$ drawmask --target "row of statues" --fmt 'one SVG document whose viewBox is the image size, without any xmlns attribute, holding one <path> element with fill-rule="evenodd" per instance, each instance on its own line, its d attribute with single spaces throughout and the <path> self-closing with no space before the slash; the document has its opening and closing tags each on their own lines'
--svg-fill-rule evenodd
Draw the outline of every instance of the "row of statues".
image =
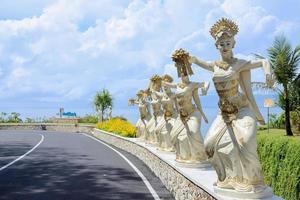
<svg viewBox="0 0 300 200">
<path fill-rule="evenodd" d="M 178 76 L 182 80 L 178 83 L 173 83 L 173 78 L 169 75 L 160 76 L 156 75 L 152 77 L 148 88 L 137 93 L 137 98 L 128 100 L 130 104 L 137 104 L 139 108 L 140 118 L 136 124 L 138 137 L 149 145 L 157 145 L 158 150 L 165 152 L 174 152 L 176 156 L 176 163 L 182 166 L 195 167 L 207 166 L 208 163 L 212 165 L 216 171 L 218 178 L 214 186 L 216 192 L 225 195 L 241 196 L 245 193 L 247 198 L 260 198 L 272 195 L 272 191 L 264 184 L 262 171 L 257 152 L 256 127 L 257 122 L 264 125 L 264 120 L 259 110 L 251 89 L 251 69 L 262 67 L 266 75 L 266 84 L 271 87 L 274 83 L 269 62 L 264 59 L 246 61 L 242 59 L 235 58 L 232 51 L 235 45 L 234 37 L 238 31 L 238 26 L 231 20 L 222 18 L 211 27 L 210 32 L 215 41 L 215 45 L 220 53 L 220 61 L 208 62 L 191 55 L 183 49 L 176 50 L 172 56 Z M 219 98 L 219 112 L 208 131 L 204 140 L 200 131 L 202 119 L 207 123 L 208 121 L 201 106 L 199 95 L 206 95 L 209 87 L 209 82 L 193 82 L 188 78 L 193 74 L 192 63 L 212 73 L 212 79 Z"/>
</svg>

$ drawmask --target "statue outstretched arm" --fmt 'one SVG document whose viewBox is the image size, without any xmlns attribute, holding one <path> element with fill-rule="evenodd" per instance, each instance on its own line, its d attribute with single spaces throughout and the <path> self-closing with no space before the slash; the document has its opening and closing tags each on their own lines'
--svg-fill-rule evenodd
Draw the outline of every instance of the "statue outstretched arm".
<svg viewBox="0 0 300 200">
<path fill-rule="evenodd" d="M 162 86 L 165 86 L 171 88 L 176 88 L 177 86 L 177 84 L 175 83 L 171 83 L 163 81 L 162 82 Z"/>
<path fill-rule="evenodd" d="M 213 65 L 212 63 L 201 60 L 194 56 L 190 56 L 189 58 L 189 62 L 192 63 L 193 63 L 201 67 L 202 68 L 207 70 L 213 72 Z"/>
<path fill-rule="evenodd" d="M 244 67 L 242 67 L 241 71 L 254 69 L 257 68 L 262 67 L 265 73 L 266 77 L 266 83 L 268 87 L 273 87 L 275 81 L 275 77 L 274 76 L 273 71 L 268 60 L 266 59 L 255 59 L 257 60 L 252 60 L 246 63 Z"/>
<path fill-rule="evenodd" d="M 134 98 L 128 100 L 128 104 L 131 105 L 137 104 L 138 106 L 139 102 L 137 99 L 132 99 Z"/>
<path fill-rule="evenodd" d="M 195 89 L 193 92 L 193 98 L 197 108 L 200 112 L 203 117 L 204 120 L 207 124 L 208 122 L 208 120 L 202 109 L 201 102 L 200 104 L 200 99 L 198 93 L 198 89 Z"/>
</svg>

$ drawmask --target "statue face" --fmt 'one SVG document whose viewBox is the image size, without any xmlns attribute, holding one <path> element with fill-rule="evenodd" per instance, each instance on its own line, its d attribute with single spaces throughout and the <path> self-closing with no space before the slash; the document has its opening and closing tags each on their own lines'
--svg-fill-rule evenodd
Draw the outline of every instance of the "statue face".
<svg viewBox="0 0 300 200">
<path fill-rule="evenodd" d="M 233 37 L 229 37 L 226 35 L 224 36 L 223 36 L 217 40 L 216 45 L 217 49 L 219 50 L 221 55 L 225 57 L 233 55 L 232 54 L 232 50 L 234 47 L 235 42 Z"/>
<path fill-rule="evenodd" d="M 157 91 L 159 91 L 161 87 L 161 81 L 158 81 L 153 84 L 153 89 Z"/>
</svg>

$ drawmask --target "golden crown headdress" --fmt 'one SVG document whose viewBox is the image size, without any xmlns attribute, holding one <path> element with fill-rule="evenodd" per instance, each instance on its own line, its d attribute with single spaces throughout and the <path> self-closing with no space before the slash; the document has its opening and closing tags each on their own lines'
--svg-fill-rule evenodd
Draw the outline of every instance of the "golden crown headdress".
<svg viewBox="0 0 300 200">
<path fill-rule="evenodd" d="M 193 75 L 193 72 L 191 66 L 191 62 L 190 64 L 188 60 L 189 58 L 189 53 L 183 49 L 181 48 L 177 50 L 172 54 L 172 59 L 175 63 L 175 68 L 176 66 L 177 70 L 178 77 L 181 77 L 183 73 L 185 75 L 183 76 L 192 75 Z"/>
<path fill-rule="evenodd" d="M 233 21 L 226 18 L 222 18 L 219 20 L 211 27 L 210 32 L 210 33 L 214 39 L 217 39 L 219 33 L 221 32 L 225 32 L 229 34 L 231 36 L 233 36 L 237 34 L 239 30 L 238 26 Z"/>
<path fill-rule="evenodd" d="M 181 48 L 176 50 L 175 51 L 172 55 L 172 60 L 175 62 L 182 62 L 189 57 L 189 53 L 183 49 Z"/>
<path fill-rule="evenodd" d="M 150 80 L 153 82 L 161 81 L 162 79 L 159 75 L 155 74 L 157 75 L 153 75 Z"/>
<path fill-rule="evenodd" d="M 170 75 L 166 74 L 162 77 L 162 80 L 170 83 L 173 82 L 173 79 Z"/>
</svg>

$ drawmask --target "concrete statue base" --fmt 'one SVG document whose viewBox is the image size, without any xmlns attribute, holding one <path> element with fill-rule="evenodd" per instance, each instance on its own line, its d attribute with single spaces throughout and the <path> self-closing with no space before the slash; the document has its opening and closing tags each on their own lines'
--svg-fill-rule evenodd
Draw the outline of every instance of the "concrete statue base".
<svg viewBox="0 0 300 200">
<path fill-rule="evenodd" d="M 259 200 L 257 199 L 261 200 L 274 199 L 273 193 L 271 188 L 270 187 L 266 187 L 263 191 L 255 192 L 254 191 L 250 192 L 241 192 L 230 189 L 220 188 L 216 186 L 214 186 L 214 192 L 221 196 L 227 197 L 227 198 L 239 200 L 239 199 L 248 200 L 252 199 Z"/>
<path fill-rule="evenodd" d="M 197 162 L 181 162 L 177 160 L 174 161 L 176 161 L 175 164 L 175 165 L 179 167 L 190 168 L 210 168 L 211 166 L 207 161 Z"/>
</svg>

